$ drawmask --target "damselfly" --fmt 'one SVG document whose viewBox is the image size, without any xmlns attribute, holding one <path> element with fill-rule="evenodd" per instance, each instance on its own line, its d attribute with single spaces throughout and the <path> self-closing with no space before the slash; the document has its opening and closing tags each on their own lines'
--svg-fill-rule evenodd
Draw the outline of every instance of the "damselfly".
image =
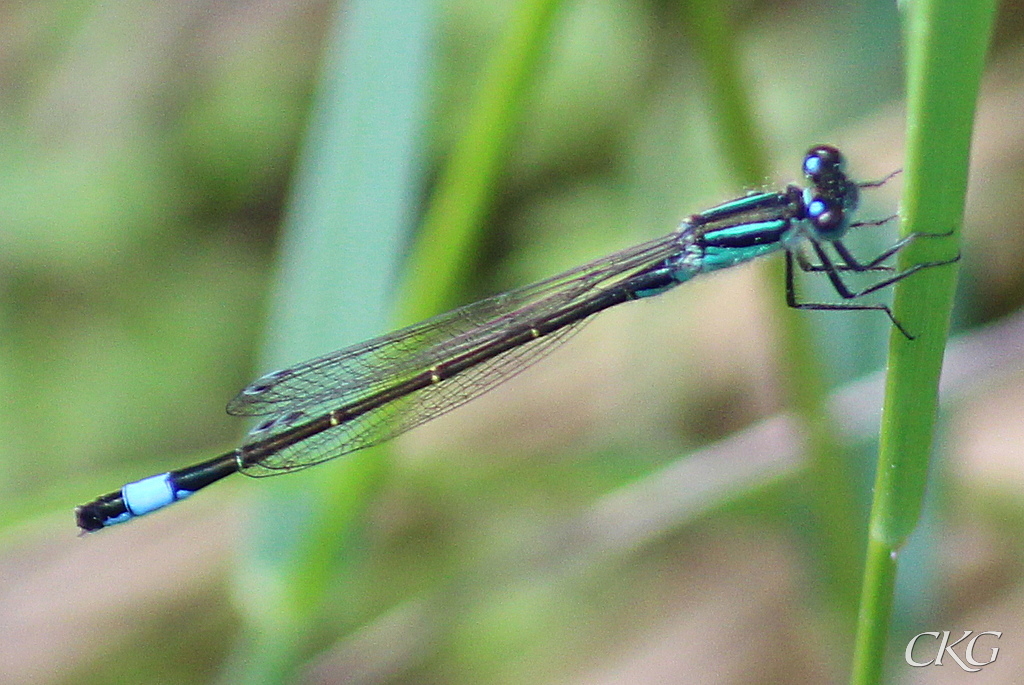
<svg viewBox="0 0 1024 685">
<path fill-rule="evenodd" d="M 76 509 L 77 525 L 84 531 L 93 531 L 160 509 L 238 471 L 251 476 L 266 476 L 298 470 L 382 442 L 457 407 L 507 379 L 546 354 L 598 312 L 625 302 L 660 294 L 703 273 L 727 268 L 782 249 L 785 254 L 787 303 L 800 309 L 873 310 L 884 312 L 905 337 L 912 338 L 886 305 L 852 302 L 925 268 L 947 264 L 957 260 L 923 263 L 889 275 L 869 287 L 852 291 L 843 281 L 842 272 L 894 271 L 883 263 L 921 234 L 908 236 L 866 263 L 858 262 L 841 241 L 849 228 L 885 222 L 850 223 L 861 188 L 880 185 L 884 181 L 857 184 L 846 176 L 842 154 L 832 146 L 812 147 L 802 163 L 807 187 L 791 185 L 778 192 L 755 192 L 688 217 L 673 233 L 605 257 L 540 282 L 482 300 L 403 329 L 267 375 L 242 390 L 226 407 L 231 415 L 267 417 L 252 429 L 239 448 L 202 463 L 131 483 Z M 804 271 L 824 272 L 843 302 L 833 304 L 797 302 L 794 286 L 794 264 Z M 803 252 L 808 245 L 818 263 L 812 263 Z"/>
</svg>

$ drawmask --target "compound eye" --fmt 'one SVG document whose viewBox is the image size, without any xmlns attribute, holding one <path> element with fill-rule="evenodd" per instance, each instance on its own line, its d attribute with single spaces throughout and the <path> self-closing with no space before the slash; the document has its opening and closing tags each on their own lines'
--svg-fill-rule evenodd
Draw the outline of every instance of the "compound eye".
<svg viewBox="0 0 1024 685">
<path fill-rule="evenodd" d="M 805 175 L 814 182 L 825 175 L 842 171 L 844 161 L 841 153 L 837 148 L 827 145 L 820 145 L 810 149 L 805 157 L 803 166 Z"/>
<path fill-rule="evenodd" d="M 840 204 L 820 198 L 814 198 L 807 206 L 808 218 L 811 222 L 817 235 L 824 240 L 835 240 L 841 238 L 847 227 L 845 213 Z"/>
</svg>

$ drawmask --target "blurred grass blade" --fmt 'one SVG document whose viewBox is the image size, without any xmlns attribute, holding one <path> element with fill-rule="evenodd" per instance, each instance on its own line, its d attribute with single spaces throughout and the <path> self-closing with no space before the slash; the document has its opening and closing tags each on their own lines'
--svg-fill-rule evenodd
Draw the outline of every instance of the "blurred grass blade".
<svg viewBox="0 0 1024 685">
<path fill-rule="evenodd" d="M 821 550 L 822 567 L 830 590 L 829 594 L 852 620 L 855 613 L 861 537 L 855 490 L 856 479 L 852 477 L 827 407 L 828 388 L 806 317 L 786 306 L 782 297 L 773 297 L 779 328 L 778 356 L 787 402 L 799 416 L 803 431 L 808 468 L 802 493 L 812 514 L 815 541 L 811 548 Z M 760 187 L 769 176 L 765 143 L 755 123 L 752 104 L 742 81 L 735 32 L 728 19 L 729 4 L 696 0 L 685 0 L 682 5 L 688 31 L 705 68 L 718 139 L 738 181 L 750 189 Z M 782 259 L 767 267 L 759 265 L 773 293 L 783 281 Z"/>
<path fill-rule="evenodd" d="M 285 262 L 301 272 L 319 262 L 312 275 L 343 271 L 338 264 L 352 264 L 356 282 L 337 281 L 336 287 L 289 288 L 286 272 L 281 301 L 285 316 L 299 326 L 313 324 L 318 338 L 325 337 L 320 317 L 293 313 L 306 307 L 302 296 L 311 290 L 331 312 L 322 315 L 343 318 L 388 310 L 385 302 L 399 245 L 416 181 L 416 126 L 423 121 L 422 84 L 408 78 L 424 78 L 422 59 L 429 32 L 425 10 L 414 15 L 420 24 L 414 26 L 406 7 L 399 3 L 357 3 L 347 8 L 343 57 L 335 62 L 324 88 L 325 103 L 311 128 L 309 151 L 314 159 L 309 184 L 298 182 L 293 239 L 302 246 L 286 252 Z M 532 83 L 557 2 L 522 2 L 508 39 L 488 72 L 468 130 L 443 178 L 411 258 L 410 282 L 403 288 L 405 311 L 418 318 L 441 308 L 469 263 L 476 233 L 489 204 L 527 89 Z M 264 656 L 243 670 L 247 681 L 274 679 L 291 673 L 310 650 L 301 637 L 312 634 L 323 610 L 323 601 L 334 575 L 360 558 L 354 537 L 357 522 L 379 487 L 386 466 L 380 449 L 356 453 L 316 476 L 320 500 L 309 524 L 272 534 L 279 542 L 264 553 L 260 597 L 252 597 L 256 642 L 239 651 Z M 385 327 L 384 317 L 372 315 L 354 336 L 351 327 L 331 341 L 317 340 L 316 349 L 290 352 L 276 361 L 300 358 L 375 334 Z M 368 254 L 337 253 L 325 260 L 322 253 L 339 247 L 314 240 L 318 227 L 342 221 L 350 225 L 340 249 L 366 250 Z M 275 612 L 267 609 L 266 559 L 276 559 L 277 579 L 269 592 Z M 382 104 L 400 74 L 405 77 L 405 99 Z M 419 48 L 408 50 L 409 63 L 396 62 L 394 45 L 407 45 L 418 40 Z M 393 127 L 402 133 L 390 149 L 380 150 L 366 143 L 395 137 Z M 301 485 L 295 482 L 273 507 L 284 507 Z M 355 233 L 359 228 L 392 236 L 381 241 Z M 282 556 L 281 539 L 293 538 L 295 547 Z M 321 198 L 321 191 L 341 193 L 343 202 Z M 337 299 L 354 298 L 349 307 L 336 307 Z M 378 264 L 367 284 L 367 264 Z M 404 24 L 413 35 L 394 34 Z M 306 255 L 306 259 L 289 260 L 288 253 Z M 388 166 L 405 173 L 388 176 Z M 386 216 L 375 216 L 383 203 Z"/>
<path fill-rule="evenodd" d="M 453 305 L 460 279 L 467 271 L 479 242 L 479 234 L 501 173 L 506 166 L 509 150 L 529 89 L 535 82 L 538 69 L 547 46 L 559 0 L 519 0 L 507 34 L 485 71 L 481 86 L 475 96 L 466 130 L 454 149 L 429 205 L 411 257 L 402 289 L 401 322 L 408 323 L 428 317 Z"/>
<path fill-rule="evenodd" d="M 357 0 L 339 6 L 296 180 L 281 245 L 277 286 L 272 305 L 266 368 L 276 368 L 379 333 L 387 326 L 398 265 L 413 219 L 421 181 L 422 140 L 434 22 L 432 3 L 406 3 L 395 0 Z M 307 643 L 324 612 L 324 595 L 339 563 L 351 563 L 358 558 L 353 531 L 368 502 L 378 490 L 384 464 L 379 452 L 367 451 L 314 474 L 261 482 L 262 514 L 258 516 L 255 550 L 248 555 L 235 590 L 248 627 L 224 676 L 227 682 L 278 682 L 288 678 L 313 647 Z"/>
</svg>

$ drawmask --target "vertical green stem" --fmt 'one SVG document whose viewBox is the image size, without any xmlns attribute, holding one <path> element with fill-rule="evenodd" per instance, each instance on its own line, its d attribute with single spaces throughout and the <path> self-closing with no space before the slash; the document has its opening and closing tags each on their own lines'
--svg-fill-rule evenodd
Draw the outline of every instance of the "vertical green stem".
<svg viewBox="0 0 1024 685">
<path fill-rule="evenodd" d="M 954 264 L 925 270 L 897 284 L 894 295 L 894 314 L 917 338 L 911 342 L 895 331 L 890 335 L 889 364 L 881 427 L 880 448 L 869 528 L 868 556 L 862 590 L 851 682 L 858 685 L 880 682 L 888 635 L 899 550 L 917 524 L 923 501 L 937 405 L 937 392 L 957 270 Z M 957 255 L 957 240 L 963 214 L 974 111 L 995 11 L 995 1 L 919 0 L 908 4 L 907 24 L 908 62 L 908 127 L 902 219 L 904 234 L 947 234 L 942 238 L 919 239 L 899 256 L 901 270 L 921 263 L 948 260 Z"/>
<path fill-rule="evenodd" d="M 804 492 L 816 526 L 816 538 L 830 588 L 829 596 L 834 598 L 852 620 L 855 607 L 860 548 L 849 542 L 860 537 L 855 493 L 840 444 L 827 410 L 827 390 L 821 365 L 811 346 L 812 339 L 806 318 L 787 308 L 780 297 L 776 302 L 779 333 L 778 355 L 787 401 L 801 422 L 809 464 Z M 738 179 L 748 187 L 759 187 L 769 175 L 764 143 L 758 132 L 749 97 L 742 81 L 734 30 L 728 19 L 729 4 L 687 0 L 682 3 L 689 34 L 706 69 L 713 113 L 721 143 Z M 765 275 L 776 284 L 784 279 L 780 260 Z"/>
<path fill-rule="evenodd" d="M 891 548 L 873 537 L 869 537 L 859 617 L 861 621 L 868 617 L 887 621 L 892 611 L 893 595 L 892 589 L 895 583 L 897 566 L 895 557 L 891 552 Z M 887 630 L 864 630 L 862 622 L 857 635 L 856 651 L 850 683 L 876 683 L 880 681 L 886 644 Z M 861 658 L 870 655 L 878 658 Z"/>
<path fill-rule="evenodd" d="M 337 15 L 325 49 L 326 57 L 282 235 L 265 357 L 274 366 L 322 352 L 344 341 L 365 338 L 386 326 L 399 255 L 413 217 L 420 176 L 420 157 L 434 14 L 428 2 L 411 7 L 399 0 L 353 0 Z M 246 627 L 222 677 L 226 683 L 291 681 L 297 668 L 316 646 L 312 643 L 333 583 L 360 560 L 359 523 L 381 486 L 386 463 L 380 452 L 366 450 L 319 473 L 316 479 L 273 479 L 260 489 L 252 521 L 250 547 L 238 569 L 235 596 Z"/>
<path fill-rule="evenodd" d="M 360 558 L 358 524 L 382 484 L 387 464 L 381 448 L 359 451 L 318 476 L 316 487 L 307 489 L 303 496 L 276 500 L 273 511 L 286 522 L 292 517 L 305 520 L 292 531 L 279 531 L 276 538 L 288 537 L 292 546 L 277 544 L 255 564 L 261 576 L 259 596 L 248 598 L 246 582 L 239 591 L 250 600 L 243 606 L 251 615 L 248 644 L 237 650 L 225 679 L 231 682 L 275 682 L 287 679 L 312 648 L 307 642 L 324 614 L 324 601 L 337 577 Z M 504 165 L 526 93 L 533 83 L 559 0 L 524 0 L 517 5 L 509 34 L 483 76 L 481 89 L 470 112 L 468 129 L 449 162 L 413 251 L 402 297 L 405 318 L 422 318 L 443 307 L 472 258 L 475 239 Z M 298 183 L 295 223 L 304 227 L 292 240 L 306 260 L 286 260 L 300 270 L 315 262 L 317 274 L 340 274 L 343 270 L 323 264 L 327 251 L 338 244 L 309 241 L 316 229 L 350 219 L 354 210 L 400 202 L 408 197 L 376 197 L 375 189 L 360 186 L 360 178 L 379 168 L 392 149 L 381 149 L 391 132 L 379 130 L 387 116 L 373 110 L 384 102 L 406 117 L 398 128 L 403 130 L 423 120 L 419 113 L 390 100 L 394 79 L 406 81 L 418 65 L 395 65 L 394 48 L 382 43 L 389 37 L 392 45 L 401 41 L 389 33 L 402 23 L 387 12 L 408 11 L 395 5 L 360 1 L 347 12 L 350 31 L 335 49 L 344 53 L 325 83 L 326 95 L 337 95 L 314 116 L 307 156 L 319 159 L 306 182 Z M 308 305 L 310 296 L 325 305 L 336 306 L 348 293 L 366 301 L 371 288 L 351 284 L 328 297 L 318 288 L 283 297 L 285 314 Z M 310 491 L 317 496 L 312 515 L 304 517 L 289 509 L 288 503 L 309 500 Z M 320 337 L 333 317 L 306 314 L 302 319 Z M 334 195 L 341 192 L 356 204 L 335 213 L 323 211 L 335 207 Z M 364 261 L 377 259 L 395 246 L 396 241 L 373 248 Z M 378 186 L 390 188 L 406 178 L 395 175 L 375 179 Z M 377 70 L 382 63 L 406 71 L 398 76 Z M 372 234 L 384 233 L 384 226 L 363 222 Z M 332 335 L 332 341 L 318 343 L 319 351 L 345 337 Z M 270 538 L 278 522 L 268 523 L 263 530 Z M 410 164 L 397 162 L 392 168 L 407 171 Z M 323 175 L 325 166 L 337 170 L 337 175 Z M 361 202 L 352 189 L 362 187 L 364 194 Z M 333 265 L 353 262 L 336 256 Z M 295 331 L 289 329 L 286 340 L 294 339 Z M 384 267 L 373 272 L 391 275 Z M 358 247 L 372 243 L 369 236 Z"/>
<path fill-rule="evenodd" d="M 454 149 L 429 205 L 407 269 L 400 318 L 404 322 L 418 320 L 432 315 L 450 306 L 459 280 L 472 262 L 480 231 L 509 152 L 527 95 L 534 82 L 547 47 L 559 0 L 520 0 L 514 12 L 509 29 L 487 68 L 472 107 L 467 129 Z M 431 288 L 418 287 L 421 282 L 430 282 Z"/>
</svg>

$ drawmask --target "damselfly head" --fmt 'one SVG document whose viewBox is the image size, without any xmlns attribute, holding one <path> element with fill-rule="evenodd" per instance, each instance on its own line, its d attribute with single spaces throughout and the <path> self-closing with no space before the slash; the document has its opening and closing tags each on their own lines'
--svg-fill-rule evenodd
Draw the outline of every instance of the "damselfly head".
<svg viewBox="0 0 1024 685">
<path fill-rule="evenodd" d="M 827 145 L 818 145 L 810 149 L 805 156 L 803 167 L 804 173 L 811 182 L 817 184 L 827 180 L 829 176 L 837 174 L 843 175 L 845 171 L 845 160 L 842 154 L 837 148 Z"/>
<path fill-rule="evenodd" d="M 806 205 L 807 217 L 813 226 L 818 237 L 827 240 L 835 240 L 841 238 L 848 228 L 847 215 L 842 203 L 830 198 L 818 197 L 813 197 Z"/>
<path fill-rule="evenodd" d="M 810 149 L 804 158 L 803 169 L 810 185 L 804 192 L 804 204 L 807 218 L 821 239 L 833 241 L 842 238 L 849 226 L 849 217 L 858 204 L 859 196 L 858 186 L 845 175 L 845 159 L 838 149 L 829 145 L 818 145 Z"/>
</svg>

